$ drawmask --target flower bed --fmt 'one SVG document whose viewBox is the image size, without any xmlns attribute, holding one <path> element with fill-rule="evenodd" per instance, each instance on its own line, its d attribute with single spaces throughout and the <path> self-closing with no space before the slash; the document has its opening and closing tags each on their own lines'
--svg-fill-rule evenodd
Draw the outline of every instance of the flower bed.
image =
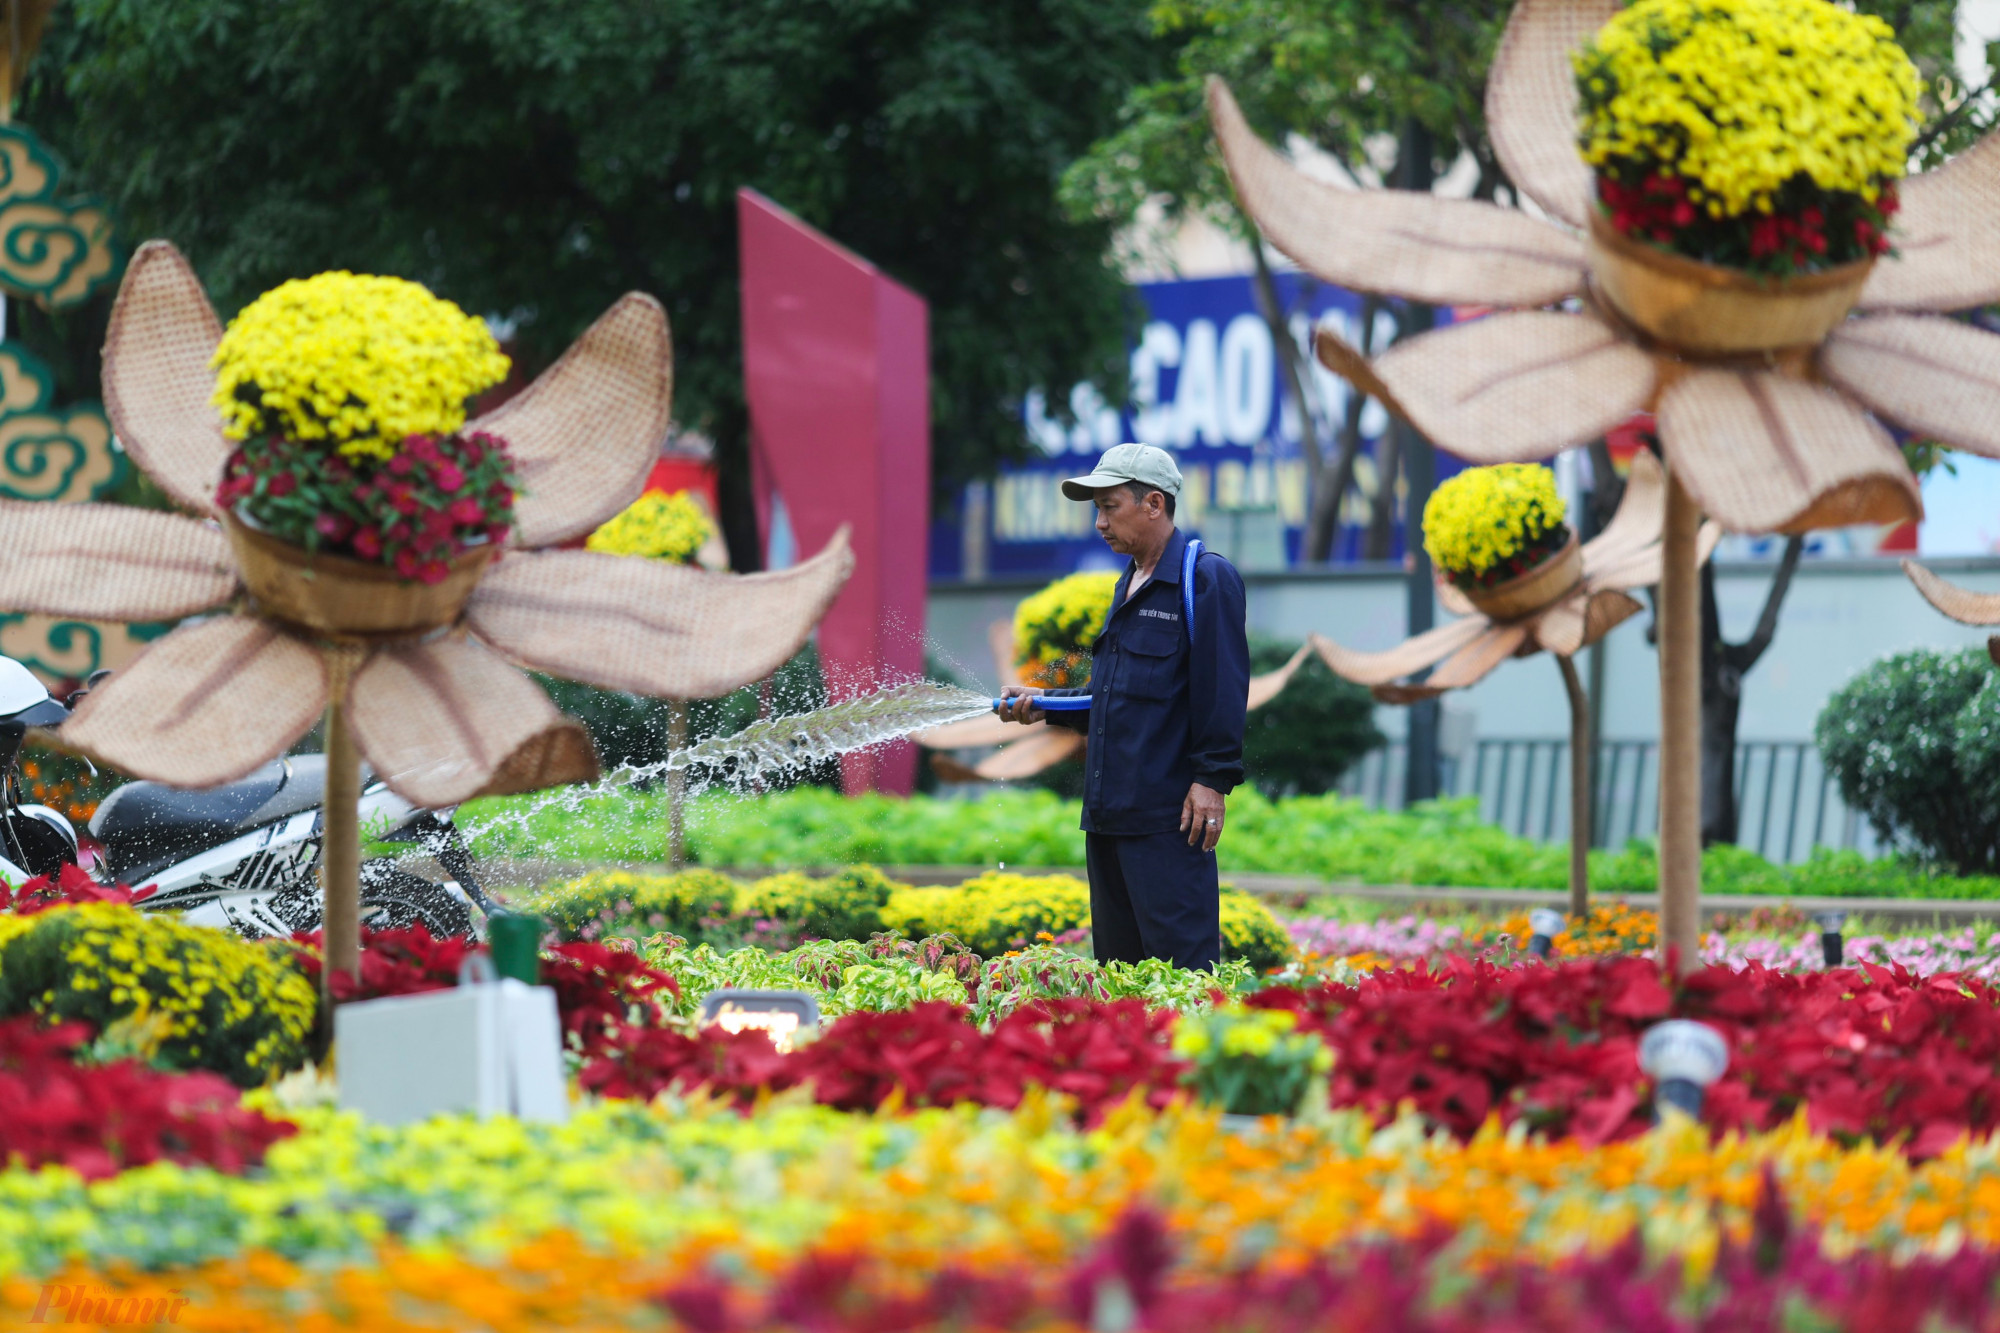
<svg viewBox="0 0 2000 1333">
<path fill-rule="evenodd" d="M 790 871 L 743 885 L 712 871 L 693 870 L 666 876 L 602 870 L 519 897 L 516 907 L 548 916 L 570 937 L 589 939 L 617 936 L 642 939 L 664 932 L 707 944 L 752 943 L 778 949 L 803 939 L 860 940 L 884 931 L 910 940 L 947 933 L 977 953 L 991 955 L 1025 947 L 1039 938 L 1089 929 L 1088 884 L 1072 876 L 988 872 L 954 887 L 915 887 L 891 881 L 871 866 L 858 866 L 821 879 Z M 1263 902 L 1226 887 L 1220 904 L 1223 938 L 1228 951 L 1261 972 L 1278 966 L 1292 954 L 1289 935 Z"/>
<path fill-rule="evenodd" d="M 860 1116 L 784 1101 L 743 1116 L 717 1103 L 603 1104 L 560 1128 L 449 1119 L 393 1131 L 324 1111 L 302 1113 L 302 1133 L 275 1146 L 253 1180 L 163 1165 L 88 1184 L 65 1172 L 0 1172 L 0 1271 L 29 1275 L 0 1287 L 7 1314 L 24 1317 L 52 1280 L 132 1293 L 177 1288 L 209 1327 L 259 1327 L 312 1310 L 338 1325 L 402 1312 L 403 1327 L 653 1324 L 662 1300 L 686 1328 L 934 1326 L 920 1304 L 891 1319 L 874 1301 L 934 1291 L 944 1274 L 972 1293 L 997 1293 L 980 1311 L 991 1327 L 1032 1327 L 1031 1312 L 1068 1318 L 1079 1291 L 1088 1305 L 1123 1296 L 1156 1312 L 1157 1327 L 1283 1327 L 1265 1302 L 1304 1273 L 1337 1276 L 1306 1310 L 1360 1300 L 1356 1276 L 1381 1283 L 1373 1320 L 1316 1327 L 1431 1328 L 1383 1320 L 1441 1318 L 1420 1296 L 1475 1314 L 1548 1313 L 1557 1293 L 1569 1292 L 1571 1322 L 1514 1326 L 1586 1329 L 1584 1292 L 1697 1303 L 1787 1292 L 1828 1310 L 1826 1327 L 1885 1328 L 1829 1301 L 1905 1281 L 1904 1314 L 1960 1309 L 1992 1289 L 1990 1247 L 2000 1241 L 2000 1156 L 1987 1144 L 1918 1166 L 1894 1153 L 1846 1149 L 1797 1127 L 1715 1143 L 1683 1126 L 1595 1149 L 1486 1133 L 1467 1143 L 1428 1136 L 1410 1119 L 1378 1128 L 1356 1114 L 1236 1136 L 1202 1111 L 1121 1109 L 1094 1131 L 1073 1130 L 1039 1098 L 1010 1113 L 931 1110 L 892 1116 Z M 1648 1329 L 1705 1328 L 1660 1311 Z M 1250 1323 L 1187 1323 L 1232 1309 Z M 703 1306 L 733 1309 L 736 1319 L 702 1322 Z M 149 1278 L 113 1269 L 128 1262 L 161 1270 Z"/>
</svg>

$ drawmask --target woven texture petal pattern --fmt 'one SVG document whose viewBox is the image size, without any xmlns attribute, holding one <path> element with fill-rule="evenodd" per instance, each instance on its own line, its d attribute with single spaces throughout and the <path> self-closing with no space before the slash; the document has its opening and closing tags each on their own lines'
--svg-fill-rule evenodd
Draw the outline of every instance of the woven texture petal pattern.
<svg viewBox="0 0 2000 1333">
<path fill-rule="evenodd" d="M 219 606 L 235 595 L 238 585 L 227 540 L 213 528 L 183 516 L 117 505 L 0 502 L 0 605 L 11 611 L 122 621 L 172 620 Z"/>
<path fill-rule="evenodd" d="M 1951 311 L 2000 301 L 2000 133 L 1992 133 L 1936 170 L 1906 179 L 1900 186 L 1901 208 L 1895 220 L 1896 254 L 1879 261 L 1858 303 L 1863 310 Z"/>
<path fill-rule="evenodd" d="M 844 528 L 812 560 L 780 572 L 744 576 L 720 574 L 662 562 L 575 550 L 507 555 L 488 574 L 467 606 L 467 626 L 507 655 L 535 668 L 608 688 L 679 698 L 713 698 L 772 672 L 798 649 L 841 589 L 854 565 Z"/>
<path fill-rule="evenodd" d="M 1583 646 L 1586 626 L 1586 613 L 1591 594 L 1580 589 L 1568 597 L 1548 608 L 1529 623 L 1528 628 L 1534 644 L 1540 648 L 1564 656 L 1572 655 Z"/>
<path fill-rule="evenodd" d="M 1213 78 L 1208 85 L 1211 117 L 1222 154 L 1243 206 L 1274 245 L 1312 273 L 1342 286 L 1439 304 L 1546 305 L 1583 289 L 1584 252 L 1579 239 L 1525 214 L 1478 201 L 1445 199 L 1408 191 L 1346 189 L 1303 176 L 1253 133 L 1225 85 Z"/>
<path fill-rule="evenodd" d="M 1731 532 L 1794 532 L 1864 523 L 1890 524 L 1922 519 L 1921 494 L 1898 449 L 1886 430 L 1830 388 L 1755 370 L 1701 369 L 1678 381 L 1661 397 L 1659 423 L 1667 457 L 1702 510 Z"/>
<path fill-rule="evenodd" d="M 1311 649 L 1310 644 L 1301 644 L 1287 662 L 1275 670 L 1251 678 L 1248 684 L 1246 708 L 1253 710 L 1262 707 L 1281 693 L 1304 662 Z"/>
<path fill-rule="evenodd" d="M 1652 358 L 1595 318 L 1553 312 L 1521 311 L 1496 314 L 1401 342 L 1374 362 L 1374 375 L 1413 424 L 1435 442 L 1473 463 L 1536 461 L 1600 436 L 1646 406 L 1658 380 Z"/>
<path fill-rule="evenodd" d="M 282 753 L 317 722 L 328 701 L 327 672 L 319 652 L 258 619 L 228 616 L 184 625 L 150 646 L 131 665 L 88 693 L 78 710 L 62 727 L 63 742 L 113 768 L 182 787 L 201 788 L 236 780 Z"/>
<path fill-rule="evenodd" d="M 988 781 L 1016 780 L 1031 777 L 1081 752 L 1085 746 L 1084 735 L 1069 730 L 1044 727 L 1009 745 L 981 761 L 972 770 L 978 777 Z"/>
<path fill-rule="evenodd" d="M 1593 175 L 1577 150 L 1575 141 L 1579 104 L 1569 55 L 1619 10 L 1619 0 L 1521 0 L 1514 8 L 1492 65 L 1486 92 L 1486 114 L 1494 150 L 1511 183 L 1551 215 L 1582 229 L 1593 195 Z"/>
<path fill-rule="evenodd" d="M 1850 320 L 1835 332 L 1820 351 L 1820 365 L 1828 379 L 1883 417 L 1922 436 L 1986 457 L 2000 457 L 2000 336 L 1939 316 L 1889 316 Z"/>
<path fill-rule="evenodd" d="M 218 413 L 209 400 L 216 381 L 210 362 L 223 331 L 195 274 L 176 248 L 164 241 L 150 241 L 141 246 L 127 268 L 111 315 L 103 356 L 102 384 L 106 409 L 118 439 L 133 461 L 180 505 L 199 514 L 214 513 L 213 498 L 229 448 Z"/>
<path fill-rule="evenodd" d="M 1913 561 L 1903 560 L 1902 568 L 1921 594 L 1939 611 L 1948 617 L 1965 624 L 1979 626 L 2000 625 L 2000 594 L 1973 592 L 1953 584 Z"/>
<path fill-rule="evenodd" d="M 398 794 L 420 806 L 449 806 L 478 794 L 498 794 L 595 779 L 599 770 L 586 732 L 559 712 L 534 682 L 477 642 L 455 634 L 434 641 L 388 645 L 374 651 L 352 680 L 348 708 L 357 748 L 377 774 Z"/>
<path fill-rule="evenodd" d="M 552 545 L 587 534 L 637 499 L 669 429 L 672 382 L 672 344 L 663 308 L 652 297 L 631 292 L 619 300 L 526 390 L 465 428 L 495 433 L 506 441 L 523 493 L 517 501 L 513 545 L 524 549 Z"/>
<path fill-rule="evenodd" d="M 1531 625 L 1526 621 L 1507 624 L 1491 624 L 1480 634 L 1437 667 L 1426 684 L 1439 691 L 1475 685 L 1500 664 L 1517 653 L 1528 640 Z"/>
<path fill-rule="evenodd" d="M 1366 685 L 1384 684 L 1437 663 L 1479 637 L 1488 626 L 1482 618 L 1468 617 L 1420 633 L 1385 651 L 1364 652 L 1348 649 L 1316 633 L 1307 640 L 1331 670 L 1349 680 Z"/>
</svg>

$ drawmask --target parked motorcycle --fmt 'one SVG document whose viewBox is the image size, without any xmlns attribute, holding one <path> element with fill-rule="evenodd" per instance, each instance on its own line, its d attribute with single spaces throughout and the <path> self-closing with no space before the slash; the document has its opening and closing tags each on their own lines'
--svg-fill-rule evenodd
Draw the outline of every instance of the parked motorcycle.
<svg viewBox="0 0 2000 1333">
<path fill-rule="evenodd" d="M 231 928 L 248 937 L 283 936 L 321 928 L 323 901 L 317 881 L 325 774 L 324 756 L 302 755 L 277 759 L 235 782 L 197 792 L 141 780 L 120 786 L 101 802 L 88 827 L 104 854 L 94 872 L 100 880 L 131 885 L 141 909 L 181 911 L 189 922 Z M 449 812 L 412 807 L 364 770 L 360 807 L 362 827 L 376 842 L 421 846 L 452 878 L 440 883 L 412 874 L 387 857 L 366 861 L 361 870 L 361 924 L 378 929 L 424 924 L 436 937 L 482 933 L 476 915 L 498 910 L 477 881 L 470 855 Z M 20 663 L 0 656 L 0 869 L 14 878 L 53 873 L 80 860 L 77 834 L 67 818 L 50 807 L 22 800 L 18 756 L 30 728 L 59 726 L 70 712 Z"/>
</svg>

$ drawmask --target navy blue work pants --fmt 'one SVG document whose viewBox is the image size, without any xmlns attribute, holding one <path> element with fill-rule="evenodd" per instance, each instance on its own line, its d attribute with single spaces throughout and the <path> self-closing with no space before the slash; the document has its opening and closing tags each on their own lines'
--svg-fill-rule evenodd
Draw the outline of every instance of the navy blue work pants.
<svg viewBox="0 0 2000 1333">
<path fill-rule="evenodd" d="M 1188 845 L 1186 833 L 1173 832 L 1145 835 L 1113 835 L 1086 832 L 1086 857 L 1090 886 L 1094 951 L 1099 962 L 1135 962 L 1148 957 L 1163 958 L 1185 969 L 1212 968 L 1220 958 L 1219 885 L 1216 855 Z"/>
</svg>

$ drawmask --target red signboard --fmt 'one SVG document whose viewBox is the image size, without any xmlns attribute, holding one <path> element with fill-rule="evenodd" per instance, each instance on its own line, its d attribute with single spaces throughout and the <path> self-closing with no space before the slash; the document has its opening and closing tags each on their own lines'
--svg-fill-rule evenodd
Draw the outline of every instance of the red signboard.
<svg viewBox="0 0 2000 1333">
<path fill-rule="evenodd" d="M 843 522 L 851 526 L 856 571 L 819 629 L 819 652 L 834 699 L 923 673 L 929 491 L 928 311 L 922 299 L 763 197 L 745 188 L 738 195 L 745 384 L 751 419 L 753 469 L 761 529 L 769 541 L 777 497 L 801 556 L 819 550 Z M 848 756 L 842 764 L 846 789 L 909 793 L 915 777 L 915 748 L 903 742 L 884 750 Z"/>
</svg>

